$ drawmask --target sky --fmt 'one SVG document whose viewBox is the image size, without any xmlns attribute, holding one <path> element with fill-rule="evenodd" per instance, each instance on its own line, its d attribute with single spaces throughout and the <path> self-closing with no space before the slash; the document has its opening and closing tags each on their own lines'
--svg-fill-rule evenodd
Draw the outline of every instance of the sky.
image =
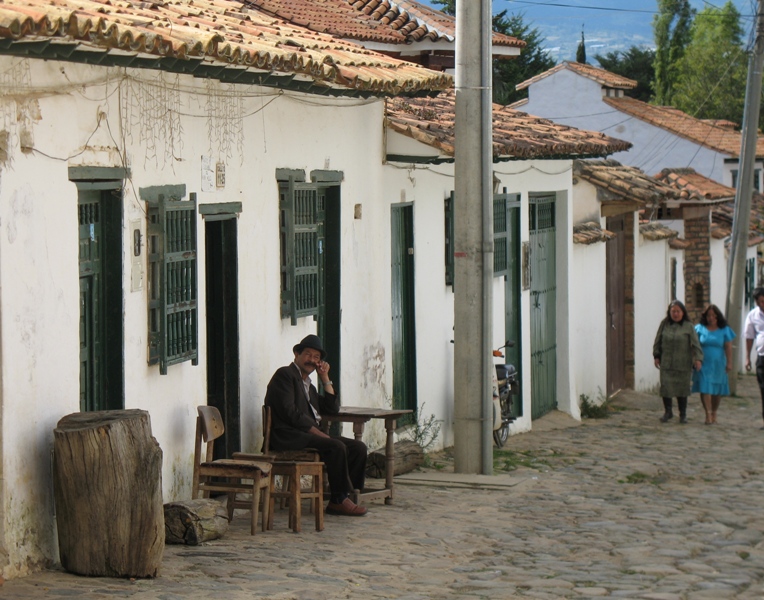
<svg viewBox="0 0 764 600">
<path fill-rule="evenodd" d="M 648 47 L 653 47 L 652 22 L 657 6 L 657 0 L 493 0 L 493 13 L 506 10 L 508 14 L 524 13 L 526 22 L 539 29 L 546 41 L 545 47 L 557 61 L 575 59 L 575 51 L 580 40 L 583 26 L 588 56 L 626 49 L 633 45 Z M 743 27 L 750 33 L 755 12 L 756 0 L 732 0 L 743 16 Z M 693 7 L 700 11 L 706 4 L 721 8 L 724 0 L 690 0 Z M 418 0 L 438 8 L 431 0 Z"/>
</svg>

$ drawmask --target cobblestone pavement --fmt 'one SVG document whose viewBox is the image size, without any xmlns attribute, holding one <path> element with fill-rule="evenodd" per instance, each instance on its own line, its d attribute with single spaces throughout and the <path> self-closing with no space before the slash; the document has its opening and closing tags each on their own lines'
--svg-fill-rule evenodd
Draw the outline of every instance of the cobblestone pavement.
<svg viewBox="0 0 764 600">
<path fill-rule="evenodd" d="M 394 506 L 373 502 L 366 518 L 327 516 L 325 532 L 312 531 L 310 514 L 305 516 L 301 535 L 287 530 L 285 512 L 278 513 L 274 531 L 249 536 L 247 513 L 237 514 L 226 537 L 198 546 L 167 546 L 160 577 L 150 580 L 83 578 L 55 569 L 2 584 L 0 598 L 30 599 L 75 597 L 93 599 L 122 598 L 171 600 L 192 598 L 249 599 L 399 598 L 403 599 L 466 598 L 612 598 L 679 599 L 764 598 L 764 435 L 758 391 L 753 376 L 740 379 L 737 397 L 723 400 L 716 426 L 705 426 L 698 397 L 690 398 L 689 424 L 659 424 L 660 399 L 627 391 L 616 398 L 610 418 L 585 420 L 580 426 L 560 413 L 539 420 L 533 432 L 511 437 L 504 450 L 496 452 L 496 472 L 510 471 L 492 478 L 451 476 L 452 464 L 446 452 L 434 458 L 434 467 L 397 486 Z"/>
</svg>

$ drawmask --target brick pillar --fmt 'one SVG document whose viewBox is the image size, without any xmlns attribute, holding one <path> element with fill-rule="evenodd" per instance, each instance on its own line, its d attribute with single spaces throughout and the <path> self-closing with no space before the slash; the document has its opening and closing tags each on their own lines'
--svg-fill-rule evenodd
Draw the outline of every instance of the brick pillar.
<svg viewBox="0 0 764 600">
<path fill-rule="evenodd" d="M 697 323 L 704 309 L 710 302 L 710 271 L 711 267 L 710 244 L 710 212 L 699 218 L 688 218 L 684 219 L 685 239 L 692 244 L 684 253 L 685 304 L 692 322 Z"/>
</svg>

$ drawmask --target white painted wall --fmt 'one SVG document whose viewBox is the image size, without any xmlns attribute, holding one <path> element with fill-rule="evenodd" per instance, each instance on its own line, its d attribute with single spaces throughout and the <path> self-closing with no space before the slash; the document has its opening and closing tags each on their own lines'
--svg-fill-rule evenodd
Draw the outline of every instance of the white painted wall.
<svg viewBox="0 0 764 600">
<path fill-rule="evenodd" d="M 670 263 L 671 256 L 678 258 L 677 271 L 678 276 L 677 291 L 683 290 L 683 282 L 682 251 L 672 251 L 665 240 L 654 241 L 646 240 L 638 231 L 638 224 L 635 224 L 635 284 L 634 288 L 635 300 L 635 387 L 636 391 L 655 391 L 659 383 L 659 372 L 654 366 L 652 350 L 656 332 L 661 321 L 665 317 L 668 305 L 671 300 Z"/>
<path fill-rule="evenodd" d="M 79 410 L 79 320 L 77 192 L 67 173 L 68 166 L 122 166 L 117 149 L 124 150 L 132 174 L 124 196 L 124 226 L 136 219 L 145 224 L 145 204 L 138 199 L 139 189 L 150 185 L 185 184 L 188 192 L 198 192 L 198 203 L 242 202 L 242 212 L 238 220 L 242 438 L 245 449 L 256 450 L 260 443 L 260 409 L 267 382 L 275 369 L 292 361 L 291 347 L 316 326 L 311 318 L 300 319 L 296 328 L 280 318 L 277 168 L 326 169 L 342 170 L 342 242 L 343 367 L 342 396 L 347 404 L 384 405 L 387 379 L 385 350 L 389 327 L 389 206 L 382 205 L 381 172 L 368 167 L 382 162 L 382 101 L 321 98 L 263 88 L 223 86 L 190 78 L 45 61 L 1 58 L 2 69 L 17 68 L 19 84 L 38 98 L 28 103 L 5 96 L 0 103 L 10 140 L 8 160 L 0 166 L 0 282 L 3 291 L 0 336 L 2 347 L 2 481 L 0 547 L 0 575 L 8 579 L 57 559 L 50 470 L 53 428 L 62 416 Z M 130 292 L 131 239 L 124 233 L 124 326 L 125 408 L 142 408 L 150 412 L 153 433 L 163 450 L 163 493 L 165 501 L 190 497 L 196 405 L 206 404 L 206 371 L 204 222 L 197 219 L 199 247 L 199 367 L 188 362 L 170 367 L 166 377 L 146 364 L 147 312 L 145 288 Z M 201 190 L 201 155 L 226 163 L 226 188 L 207 192 Z M 169 101 L 175 120 L 152 117 L 152 107 L 164 115 Z M 354 204 L 362 204 L 363 219 L 354 220 Z M 371 432 L 369 443 L 381 445 L 380 435 Z M 235 103 L 225 92 L 238 91 Z M 373 309 L 381 301 L 388 311 Z"/>
<path fill-rule="evenodd" d="M 445 241 L 444 216 L 444 201 L 454 188 L 454 164 L 428 165 L 391 164 L 384 165 L 383 186 L 387 206 L 401 202 L 412 202 L 414 206 L 415 247 L 418 398 L 426 416 L 431 414 L 442 421 L 442 445 L 453 445 L 453 344 L 453 292 L 445 283 L 444 247 Z M 500 180 L 499 189 L 506 187 L 508 193 L 520 193 L 523 204 L 521 211 L 521 240 L 528 241 L 527 197 L 531 193 L 556 192 L 558 199 L 557 211 L 558 251 L 558 329 L 560 341 L 558 347 L 558 408 L 567 412 L 577 412 L 577 404 L 570 384 L 571 376 L 565 360 L 569 357 L 567 334 L 563 333 L 568 328 L 567 273 L 569 267 L 567 259 L 560 256 L 568 250 L 571 230 L 568 194 L 571 184 L 571 161 L 521 161 L 495 164 L 494 174 Z M 520 375 L 523 382 L 523 416 L 512 425 L 512 433 L 531 429 L 530 384 L 530 366 L 529 292 L 525 290 L 521 294 L 523 370 Z M 494 283 L 493 313 L 494 348 L 504 343 L 504 281 L 497 278 Z M 400 134 L 387 132 L 388 148 L 405 148 L 416 156 L 426 154 L 425 149 L 418 149 L 399 139 Z M 389 289 L 389 260 L 383 281 Z M 389 373 L 386 385 L 390 390 L 393 375 Z M 388 299 L 391 292 L 387 289 L 380 292 Z M 392 336 L 386 333 L 388 348 Z M 558 240 L 567 237 L 568 242 Z"/>
<path fill-rule="evenodd" d="M 570 294 L 571 332 L 572 342 L 571 347 L 572 365 L 575 383 L 575 395 L 578 400 L 582 394 L 588 396 L 590 402 L 599 403 L 607 394 L 607 322 L 606 243 L 596 243 L 591 245 L 573 244 L 572 278 Z"/>
<path fill-rule="evenodd" d="M 692 167 L 699 173 L 727 185 L 731 185 L 730 166 L 723 163 L 727 155 L 713 151 L 693 142 L 619 111 L 604 102 L 601 85 L 566 68 L 532 84 L 529 88 L 528 102 L 521 108 L 523 112 L 550 119 L 556 122 L 582 129 L 602 132 L 610 136 L 631 142 L 633 146 L 629 151 L 616 153 L 610 157 L 626 165 L 638 167 L 650 175 L 654 175 L 664 168 Z"/>
</svg>

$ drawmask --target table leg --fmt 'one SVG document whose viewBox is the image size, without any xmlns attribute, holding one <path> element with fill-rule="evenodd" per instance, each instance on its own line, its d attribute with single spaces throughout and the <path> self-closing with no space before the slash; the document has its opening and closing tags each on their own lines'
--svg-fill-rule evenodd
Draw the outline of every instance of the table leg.
<svg viewBox="0 0 764 600">
<path fill-rule="evenodd" d="M 363 421 L 353 422 L 353 427 L 354 439 L 357 441 L 362 441 L 365 423 Z"/>
<path fill-rule="evenodd" d="M 393 504 L 393 494 L 394 462 L 394 434 L 396 426 L 396 418 L 385 418 L 386 437 L 385 456 L 386 457 L 385 482 L 386 487 L 389 492 L 389 496 L 384 500 L 387 505 Z"/>
</svg>

